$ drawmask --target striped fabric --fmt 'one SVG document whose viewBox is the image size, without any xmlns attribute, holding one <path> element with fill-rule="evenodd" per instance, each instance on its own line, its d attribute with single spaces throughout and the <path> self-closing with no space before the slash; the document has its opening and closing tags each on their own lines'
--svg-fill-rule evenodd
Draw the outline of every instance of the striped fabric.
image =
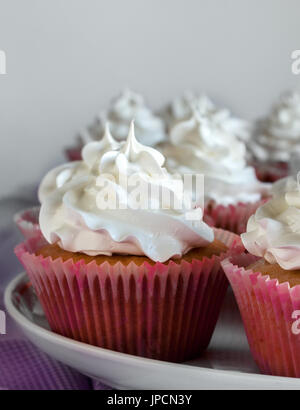
<svg viewBox="0 0 300 410">
<path fill-rule="evenodd" d="M 72 369 L 54 360 L 34 347 L 30 342 L 23 340 L 9 340 L 0 342 L 0 389 L 11 390 L 85 390 L 101 390 L 109 388 L 97 381 L 94 381 Z"/>
<path fill-rule="evenodd" d="M 23 336 L 7 315 L 7 335 L 0 335 L 0 390 L 95 390 L 111 389 L 97 381 L 92 380 L 87 377 L 68 367 L 51 359 L 51 358 L 37 349 L 29 342 L 25 340 Z M 16 228 L 12 224 L 12 215 L 16 210 L 24 208 L 22 204 L 18 205 L 16 200 L 9 202 L 0 200 L 0 213 L 1 217 L 0 224 L 0 310 L 4 310 L 3 299 L 3 291 L 8 282 L 20 272 L 23 270 L 13 252 L 14 246 L 22 240 L 22 239 Z"/>
</svg>

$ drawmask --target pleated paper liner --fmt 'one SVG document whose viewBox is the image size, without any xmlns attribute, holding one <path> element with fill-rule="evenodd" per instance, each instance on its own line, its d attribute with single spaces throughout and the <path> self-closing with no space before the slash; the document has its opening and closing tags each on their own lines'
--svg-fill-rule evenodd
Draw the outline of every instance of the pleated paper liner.
<svg viewBox="0 0 300 410">
<path fill-rule="evenodd" d="M 289 165 L 290 164 L 278 161 L 276 162 L 268 162 L 264 163 L 260 162 L 254 163 L 253 165 L 255 169 L 256 175 L 259 180 L 263 182 L 268 182 L 273 183 L 279 180 L 279 179 L 286 178 L 289 174 Z"/>
<path fill-rule="evenodd" d="M 270 375 L 293 377 L 300 377 L 300 324 L 298 320 L 300 315 L 300 296 L 300 285 L 292 287 L 287 283 L 281 283 L 265 275 L 245 268 L 258 259 L 248 254 L 244 254 L 237 257 L 228 258 L 221 263 L 233 289 L 241 313 L 252 354 L 262 373 Z"/>
<path fill-rule="evenodd" d="M 38 206 L 23 210 L 14 215 L 14 221 L 17 226 L 24 237 L 27 239 L 40 234 L 39 219 L 39 214 L 40 208 L 41 207 Z"/>
<path fill-rule="evenodd" d="M 239 203 L 235 205 L 230 205 L 226 206 L 220 205 L 214 203 L 210 203 L 205 207 L 204 216 L 204 221 L 211 226 L 219 228 L 230 231 L 239 235 L 246 231 L 247 223 L 250 216 L 254 214 L 259 206 L 263 205 L 266 201 L 266 199 L 251 203 Z"/>
<path fill-rule="evenodd" d="M 76 340 L 109 349 L 150 358 L 179 362 L 195 357 L 208 346 L 217 321 L 222 303 L 228 286 L 228 282 L 221 267 L 221 260 L 239 249 L 241 240 L 233 233 L 216 230 L 216 237 L 234 247 L 225 254 L 200 261 L 195 259 L 190 263 L 183 261 L 179 263 L 172 261 L 152 265 L 145 263 L 139 266 L 132 262 L 126 266 L 119 262 L 113 265 L 106 262 L 100 265 L 93 262 L 87 264 L 82 260 L 76 263 L 70 260 L 64 262 L 60 259 L 44 258 L 33 253 L 43 245 L 43 238 L 32 238 L 17 247 L 15 251 L 26 270 L 38 296 L 46 316 L 53 331 Z"/>
</svg>

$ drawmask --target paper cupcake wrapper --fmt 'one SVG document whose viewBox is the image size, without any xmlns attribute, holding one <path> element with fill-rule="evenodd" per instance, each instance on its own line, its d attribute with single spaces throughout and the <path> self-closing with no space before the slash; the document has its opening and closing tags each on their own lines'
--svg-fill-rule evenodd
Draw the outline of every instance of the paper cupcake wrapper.
<svg viewBox="0 0 300 410">
<path fill-rule="evenodd" d="M 73 161 L 77 161 L 82 159 L 81 152 L 82 148 L 80 147 L 77 147 L 73 148 L 69 148 L 65 150 L 65 155 L 68 160 L 72 162 Z"/>
<path fill-rule="evenodd" d="M 280 179 L 283 178 L 287 177 L 289 172 L 288 166 L 289 165 L 281 162 L 269 163 L 265 164 L 255 163 L 254 166 L 256 173 L 258 179 L 263 182 L 271 182 L 271 183 L 275 182 Z"/>
<path fill-rule="evenodd" d="M 219 257 L 205 258 L 201 261 L 195 260 L 190 263 L 183 261 L 177 264 L 173 260 L 165 264 L 159 263 L 152 265 L 145 263 L 139 266 L 132 262 L 126 266 L 119 262 L 112 266 L 108 262 L 98 265 L 94 262 L 87 264 L 82 260 L 76 263 L 70 260 L 64 262 L 60 259 L 43 258 L 32 253 L 42 246 L 43 238 L 32 238 L 17 247 L 15 251 L 26 270 L 38 296 L 46 316 L 53 331 L 76 340 L 109 349 L 150 358 L 179 362 L 195 357 L 208 346 L 213 332 L 228 285 L 228 282 L 220 264 L 221 260 L 235 250 L 240 239 L 228 232 L 216 231 L 216 236 L 225 240 L 232 249 Z"/>
<path fill-rule="evenodd" d="M 14 221 L 17 226 L 22 234 L 25 238 L 26 239 L 30 238 L 33 236 L 39 235 L 41 234 L 39 224 L 39 214 L 40 208 L 38 205 L 37 207 L 33 207 L 19 212 L 14 216 Z"/>
<path fill-rule="evenodd" d="M 258 259 L 248 254 L 244 254 L 237 257 L 229 258 L 223 261 L 222 265 L 233 289 L 241 314 L 252 354 L 262 373 L 271 375 L 293 377 L 300 377 L 300 285 L 291 288 L 288 283 L 279 284 L 278 280 L 271 280 L 270 277 L 244 268 Z"/>
<path fill-rule="evenodd" d="M 267 200 L 261 200 L 254 203 L 239 203 L 235 205 L 230 205 L 226 206 L 210 203 L 206 207 L 204 213 L 204 221 L 211 226 L 219 228 L 230 231 L 239 235 L 246 231 L 247 223 L 250 216 L 254 214 L 259 206 L 260 206 Z"/>
</svg>

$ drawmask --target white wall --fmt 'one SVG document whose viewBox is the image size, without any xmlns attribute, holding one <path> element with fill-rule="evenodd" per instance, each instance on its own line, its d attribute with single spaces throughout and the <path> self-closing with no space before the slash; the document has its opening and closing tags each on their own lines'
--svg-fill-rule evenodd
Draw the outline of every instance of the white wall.
<svg viewBox="0 0 300 410">
<path fill-rule="evenodd" d="M 7 75 L 0 75 L 0 195 L 8 195 L 38 180 L 49 167 L 62 160 L 62 148 L 72 142 L 76 131 L 82 127 L 125 85 L 145 94 L 153 107 L 157 108 L 185 89 L 205 90 L 214 100 L 231 107 L 234 112 L 251 119 L 265 112 L 274 98 L 284 89 L 296 87 L 300 77 L 291 74 L 291 51 L 300 48 L 300 0 L 11 0 L 0 0 L 0 49 L 7 53 Z"/>
</svg>

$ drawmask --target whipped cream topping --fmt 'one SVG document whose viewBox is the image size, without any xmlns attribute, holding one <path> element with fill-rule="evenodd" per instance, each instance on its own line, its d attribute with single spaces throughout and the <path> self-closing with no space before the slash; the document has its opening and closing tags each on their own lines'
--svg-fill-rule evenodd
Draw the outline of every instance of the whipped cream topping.
<svg viewBox="0 0 300 410">
<path fill-rule="evenodd" d="M 268 117 L 257 121 L 256 131 L 252 143 L 248 146 L 252 152 L 254 157 L 262 161 L 289 161 L 292 154 L 298 151 L 298 156 L 300 153 L 300 93 L 294 92 L 286 92 L 280 97 L 278 102 L 273 107 Z"/>
<path fill-rule="evenodd" d="M 174 125 L 179 122 L 189 119 L 192 114 L 194 109 L 197 109 L 199 113 L 203 115 L 214 110 L 215 107 L 212 101 L 204 93 L 198 96 L 191 92 L 187 91 L 181 96 L 179 96 L 172 101 L 167 109 L 170 115 L 170 120 Z"/>
<path fill-rule="evenodd" d="M 250 167 L 246 165 L 246 151 L 245 144 L 236 138 L 234 134 L 220 126 L 218 122 L 210 119 L 209 117 L 200 115 L 196 109 L 191 118 L 186 121 L 180 122 L 171 130 L 170 137 L 170 144 L 164 146 L 162 150 L 167 159 L 166 167 L 173 171 L 177 170 L 182 174 L 193 173 L 205 175 L 205 200 L 208 201 L 212 200 L 223 205 L 234 204 L 241 202 L 255 202 L 268 192 L 269 186 L 258 181 L 256 177 L 254 168 Z"/>
<path fill-rule="evenodd" d="M 80 139 L 84 144 L 94 140 L 99 140 L 103 134 L 105 125 L 108 121 L 111 132 L 114 138 L 119 141 L 126 140 L 131 122 L 133 118 L 135 122 L 135 131 L 137 139 L 145 145 L 154 146 L 166 139 L 165 126 L 161 119 L 153 114 L 146 105 L 142 96 L 126 89 L 118 98 L 114 100 L 108 110 L 101 112 L 98 116 L 95 121 L 88 129 L 81 132 Z"/>
<path fill-rule="evenodd" d="M 198 95 L 187 91 L 183 96 L 177 97 L 167 108 L 163 115 L 167 123 L 170 130 L 180 122 L 188 120 L 196 110 L 200 116 L 206 117 L 212 122 L 229 134 L 232 134 L 244 141 L 248 141 L 251 135 L 251 126 L 247 121 L 233 117 L 228 109 L 218 109 L 208 96 L 204 94 Z"/>
<path fill-rule="evenodd" d="M 132 123 L 126 142 L 119 143 L 112 138 L 107 127 L 105 135 L 101 141 L 88 143 L 82 150 L 82 161 L 68 163 L 49 172 L 43 180 L 39 189 L 39 196 L 41 204 L 40 224 L 43 235 L 49 243 L 57 243 L 61 248 L 73 252 L 82 252 L 89 255 L 109 255 L 116 254 L 145 255 L 154 261 L 164 262 L 173 257 L 180 257 L 193 248 L 205 246 L 214 240 L 213 230 L 202 221 L 202 210 L 183 207 L 178 210 L 171 200 L 168 204 L 159 192 L 163 190 L 175 198 L 182 194 L 177 185 L 181 180 L 169 174 L 163 166 L 164 158 L 162 154 L 153 148 L 142 145 L 136 140 Z M 145 183 L 152 190 L 142 207 L 136 205 L 134 193 L 137 185 L 123 184 L 130 178 L 140 184 Z M 111 207 L 116 199 L 117 207 Z M 108 199 L 112 201 L 106 207 Z"/>
<path fill-rule="evenodd" d="M 278 263 L 283 269 L 290 270 L 300 269 L 300 183 L 293 177 L 288 177 L 275 183 L 272 188 L 272 199 L 258 209 L 254 215 L 250 217 L 247 227 L 247 232 L 242 235 L 242 240 L 247 250 L 254 255 L 265 258 L 266 261 L 272 264 Z"/>
</svg>

